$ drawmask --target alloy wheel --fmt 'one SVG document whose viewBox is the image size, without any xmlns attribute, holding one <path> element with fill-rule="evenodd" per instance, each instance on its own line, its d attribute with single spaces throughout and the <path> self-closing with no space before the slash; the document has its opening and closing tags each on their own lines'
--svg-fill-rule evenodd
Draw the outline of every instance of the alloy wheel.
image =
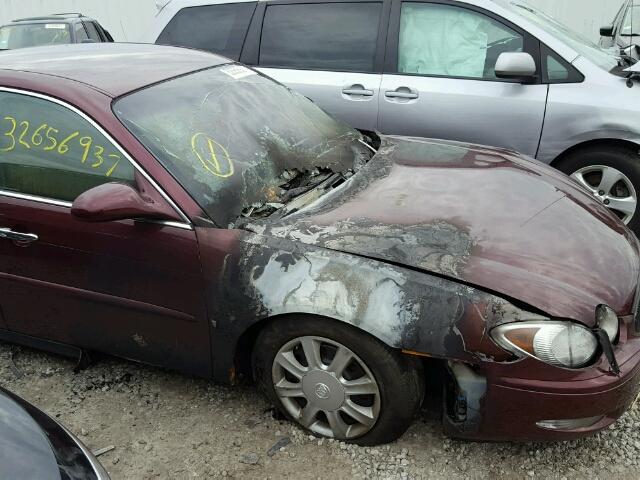
<svg viewBox="0 0 640 480">
<path fill-rule="evenodd" d="M 314 336 L 303 336 L 290 341 L 281 348 L 275 356 L 272 369 L 272 378 L 275 391 L 287 413 L 304 427 L 319 435 L 344 440 L 357 438 L 365 434 L 373 428 L 380 414 L 380 392 L 375 377 L 363 361 L 352 350 L 337 342 L 326 338 Z"/>
<path fill-rule="evenodd" d="M 573 173 L 571 177 L 580 184 L 591 192 L 595 197 L 614 213 L 626 224 L 630 222 L 636 211 L 638 201 L 636 191 L 630 179 L 624 174 L 618 170 L 612 167 L 600 165 L 592 165 L 581 169 Z"/>
</svg>

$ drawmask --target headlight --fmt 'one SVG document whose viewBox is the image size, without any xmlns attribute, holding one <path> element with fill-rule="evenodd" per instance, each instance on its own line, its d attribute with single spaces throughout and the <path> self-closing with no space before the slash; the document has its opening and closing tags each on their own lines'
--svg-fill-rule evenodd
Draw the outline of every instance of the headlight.
<svg viewBox="0 0 640 480">
<path fill-rule="evenodd" d="M 598 327 L 604 330 L 612 343 L 617 339 L 619 331 L 619 320 L 617 315 L 614 310 L 606 305 L 599 305 L 596 309 L 596 316 Z"/>
<path fill-rule="evenodd" d="M 555 366 L 571 368 L 579 368 L 588 364 L 594 357 L 598 349 L 598 342 L 594 334 L 586 328 L 575 323 L 559 321 L 548 321 L 544 322 L 523 322 L 507 324 L 494 328 L 491 332 L 492 338 L 502 347 L 520 357 L 528 355 Z"/>
</svg>

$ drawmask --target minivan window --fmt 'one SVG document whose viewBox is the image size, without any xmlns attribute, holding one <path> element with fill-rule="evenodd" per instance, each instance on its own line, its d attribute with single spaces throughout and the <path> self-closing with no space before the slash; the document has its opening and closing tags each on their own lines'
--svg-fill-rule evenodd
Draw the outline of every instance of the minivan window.
<svg viewBox="0 0 640 480">
<path fill-rule="evenodd" d="M 344 3 L 273 5 L 268 6 L 265 13 L 260 49 L 259 62 L 261 66 L 342 71 L 373 72 L 382 7 L 382 3 Z"/>
<path fill-rule="evenodd" d="M 475 79 L 496 80 L 495 67 L 499 54 L 507 52 L 522 52 L 524 43 L 523 36 L 505 25 L 475 11 L 460 7 L 440 4 L 403 2 L 402 6 L 398 58 L 398 72 L 403 73 L 457 77 Z"/>
<path fill-rule="evenodd" d="M 200 49 L 205 50 L 238 60 L 240 55 L 243 43 L 247 33 L 256 4 L 255 2 L 242 2 L 244 3 L 225 4 L 184 8 L 177 13 L 165 28 L 158 38 L 155 44 L 173 45 Z"/>
</svg>

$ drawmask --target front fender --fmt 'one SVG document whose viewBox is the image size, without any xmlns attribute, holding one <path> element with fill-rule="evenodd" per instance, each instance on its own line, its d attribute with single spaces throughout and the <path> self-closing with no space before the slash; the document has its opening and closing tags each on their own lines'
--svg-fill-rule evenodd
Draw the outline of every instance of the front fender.
<svg viewBox="0 0 640 480">
<path fill-rule="evenodd" d="M 283 239 L 236 231 L 235 249 L 226 255 L 220 271 L 210 277 L 208 288 L 211 316 L 214 321 L 213 336 L 214 371 L 218 380 L 228 379 L 239 338 L 257 323 L 276 316 L 290 314 L 309 314 L 323 316 L 347 323 L 375 337 L 392 348 L 415 351 L 430 356 L 471 362 L 504 353 L 489 340 L 486 334 L 493 326 L 503 323 L 536 317 L 489 293 L 443 278 L 359 256 L 332 251 Z"/>
</svg>

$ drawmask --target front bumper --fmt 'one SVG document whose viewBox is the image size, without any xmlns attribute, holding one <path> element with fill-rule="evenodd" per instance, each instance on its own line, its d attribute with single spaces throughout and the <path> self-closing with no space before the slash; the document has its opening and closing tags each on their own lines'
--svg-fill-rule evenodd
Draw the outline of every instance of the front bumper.
<svg viewBox="0 0 640 480">
<path fill-rule="evenodd" d="M 620 375 L 610 374 L 608 362 L 602 357 L 594 366 L 579 370 L 560 369 L 530 358 L 513 363 L 484 362 L 475 368 L 466 367 L 452 370 L 452 380 L 455 388 L 447 390 L 447 399 L 445 403 L 444 422 L 445 433 L 453 437 L 478 440 L 501 441 L 558 441 L 576 439 L 596 432 L 609 426 L 627 410 L 636 399 L 640 390 L 640 337 L 629 336 L 633 326 L 629 323 L 621 327 L 621 339 L 614 350 L 621 370 Z M 582 419 L 601 416 L 588 426 L 570 429 L 547 429 L 536 425 L 539 421 Z"/>
</svg>

